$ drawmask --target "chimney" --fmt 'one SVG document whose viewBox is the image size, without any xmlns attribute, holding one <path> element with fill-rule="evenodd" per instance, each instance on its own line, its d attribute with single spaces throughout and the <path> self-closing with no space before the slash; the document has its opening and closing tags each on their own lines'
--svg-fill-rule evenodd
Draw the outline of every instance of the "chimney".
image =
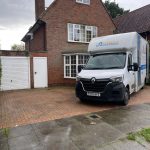
<svg viewBox="0 0 150 150">
<path fill-rule="evenodd" d="M 45 10 L 45 0 L 35 0 L 35 19 L 38 20 L 40 16 Z"/>
</svg>

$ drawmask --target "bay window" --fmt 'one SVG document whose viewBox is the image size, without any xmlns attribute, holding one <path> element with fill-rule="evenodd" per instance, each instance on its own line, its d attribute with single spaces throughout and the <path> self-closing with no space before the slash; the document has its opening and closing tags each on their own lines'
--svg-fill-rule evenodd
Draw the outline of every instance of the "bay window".
<svg viewBox="0 0 150 150">
<path fill-rule="evenodd" d="M 89 56 L 88 54 L 67 54 L 65 55 L 64 56 L 64 78 L 74 78 L 72 79 L 76 78 L 76 76 L 78 72 L 78 68 L 79 64 L 81 66 L 83 66 L 87 63 Z"/>
</svg>

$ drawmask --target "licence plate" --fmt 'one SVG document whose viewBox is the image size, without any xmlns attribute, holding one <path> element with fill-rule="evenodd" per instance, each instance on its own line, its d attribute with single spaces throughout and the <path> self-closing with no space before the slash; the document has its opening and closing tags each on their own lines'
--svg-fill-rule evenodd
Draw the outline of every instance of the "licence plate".
<svg viewBox="0 0 150 150">
<path fill-rule="evenodd" d="M 101 95 L 101 93 L 93 92 L 87 92 L 87 95 L 90 96 L 100 97 Z"/>
</svg>

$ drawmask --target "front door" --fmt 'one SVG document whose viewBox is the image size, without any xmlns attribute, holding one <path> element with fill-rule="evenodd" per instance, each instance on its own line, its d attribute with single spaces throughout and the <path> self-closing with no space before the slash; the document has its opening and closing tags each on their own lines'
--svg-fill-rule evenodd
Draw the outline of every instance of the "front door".
<svg viewBox="0 0 150 150">
<path fill-rule="evenodd" d="M 44 88 L 48 86 L 48 82 L 47 71 L 47 57 L 34 57 L 33 60 L 33 72 L 34 76 L 33 74 L 34 78 L 34 88 Z"/>
</svg>

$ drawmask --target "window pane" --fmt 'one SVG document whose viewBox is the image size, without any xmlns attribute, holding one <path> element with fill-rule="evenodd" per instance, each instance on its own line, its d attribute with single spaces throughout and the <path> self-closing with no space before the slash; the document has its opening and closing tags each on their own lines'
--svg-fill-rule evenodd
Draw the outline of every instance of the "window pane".
<svg viewBox="0 0 150 150">
<path fill-rule="evenodd" d="M 76 64 L 76 55 L 72 55 L 71 58 L 71 64 Z"/>
<path fill-rule="evenodd" d="M 85 42 L 85 26 L 83 25 L 81 25 L 81 42 Z"/>
<path fill-rule="evenodd" d="M 82 0 L 78 0 L 76 1 L 82 3 Z"/>
<path fill-rule="evenodd" d="M 83 3 L 88 4 L 90 4 L 90 0 L 83 0 Z"/>
<path fill-rule="evenodd" d="M 69 31 L 73 32 L 73 24 L 69 24 Z"/>
<path fill-rule="evenodd" d="M 69 24 L 69 32 L 68 30 L 69 34 L 69 38 L 68 36 L 69 40 L 73 41 L 73 24 Z"/>
<path fill-rule="evenodd" d="M 91 31 L 86 31 L 86 41 L 89 42 L 91 41 L 92 33 Z"/>
<path fill-rule="evenodd" d="M 71 77 L 76 77 L 76 65 L 71 65 Z"/>
<path fill-rule="evenodd" d="M 80 30 L 78 29 L 74 29 L 74 41 L 80 41 Z"/>
<path fill-rule="evenodd" d="M 79 55 L 78 58 L 78 63 L 80 64 L 84 64 L 84 56 L 83 55 Z"/>
<path fill-rule="evenodd" d="M 88 54 L 87 56 L 86 54 L 84 57 L 84 64 L 86 64 L 89 58 Z"/>
<path fill-rule="evenodd" d="M 69 56 L 65 56 L 65 64 L 70 64 L 70 57 Z"/>
<path fill-rule="evenodd" d="M 72 41 L 73 41 L 73 32 L 71 33 L 69 33 L 69 40 Z"/>
<path fill-rule="evenodd" d="M 85 65 L 87 62 L 89 58 L 89 56 L 87 55 L 79 55 L 78 58 L 78 64 L 81 65 Z"/>
<path fill-rule="evenodd" d="M 90 4 L 90 0 L 76 0 L 76 2 L 77 2 L 85 4 Z"/>
<path fill-rule="evenodd" d="M 93 38 L 97 37 L 97 27 L 93 27 Z"/>
<path fill-rule="evenodd" d="M 65 72 L 67 77 L 70 77 L 70 66 L 66 66 L 66 72 Z"/>
<path fill-rule="evenodd" d="M 90 26 L 86 26 L 86 30 L 91 31 L 92 29 L 92 27 Z"/>
</svg>

